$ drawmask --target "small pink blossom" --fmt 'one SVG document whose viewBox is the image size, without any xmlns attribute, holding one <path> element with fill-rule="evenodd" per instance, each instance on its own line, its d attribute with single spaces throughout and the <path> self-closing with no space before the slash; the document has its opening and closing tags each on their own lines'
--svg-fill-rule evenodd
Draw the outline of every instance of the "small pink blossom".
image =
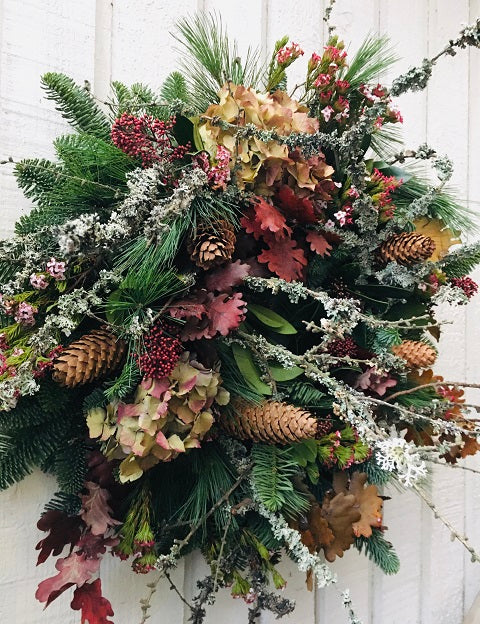
<svg viewBox="0 0 480 624">
<path fill-rule="evenodd" d="M 26 302 L 21 302 L 16 310 L 14 317 L 15 321 L 26 326 L 30 326 L 35 324 L 35 320 L 34 315 L 38 310 Z"/>
<path fill-rule="evenodd" d="M 321 113 L 323 116 L 326 122 L 328 122 L 334 112 L 334 109 L 329 105 L 322 109 Z"/>
<path fill-rule="evenodd" d="M 48 263 L 47 261 L 46 269 L 49 274 L 57 281 L 64 280 L 65 276 L 64 277 L 65 269 L 65 262 L 59 261 L 58 262 L 53 256 Z"/>
<path fill-rule="evenodd" d="M 368 368 L 368 369 L 358 377 L 354 387 L 357 389 L 368 390 L 380 396 L 384 396 L 388 388 L 393 387 L 397 385 L 397 380 L 392 377 L 388 374 L 379 374 L 375 367 Z"/>
<path fill-rule="evenodd" d="M 24 354 L 25 353 L 24 349 L 17 347 L 12 351 L 12 353 L 11 355 L 15 357 L 16 355 L 17 357 Z"/>
<path fill-rule="evenodd" d="M 44 275 L 40 274 L 33 273 L 30 277 L 30 283 L 35 289 L 39 290 L 43 290 L 47 288 L 48 286 L 48 282 L 45 278 Z"/>
<path fill-rule="evenodd" d="M 321 56 L 314 52 L 309 60 L 308 67 L 310 71 L 311 71 L 318 66 L 318 65 L 321 61 Z"/>
<path fill-rule="evenodd" d="M 4 351 L 9 348 L 9 346 L 7 342 L 7 338 L 5 333 L 0 333 L 0 351 Z"/>
<path fill-rule="evenodd" d="M 286 46 L 281 48 L 277 53 L 277 62 L 281 65 L 285 64 L 289 61 L 291 62 L 296 59 L 304 53 L 300 46 L 292 41 L 290 46 Z"/>
<path fill-rule="evenodd" d="M 7 359 L 5 355 L 4 354 L 0 354 L 0 375 L 2 375 L 8 370 Z"/>
<path fill-rule="evenodd" d="M 319 74 L 313 83 L 315 87 L 322 87 L 327 85 L 330 84 L 331 80 L 331 76 L 328 74 Z"/>
</svg>

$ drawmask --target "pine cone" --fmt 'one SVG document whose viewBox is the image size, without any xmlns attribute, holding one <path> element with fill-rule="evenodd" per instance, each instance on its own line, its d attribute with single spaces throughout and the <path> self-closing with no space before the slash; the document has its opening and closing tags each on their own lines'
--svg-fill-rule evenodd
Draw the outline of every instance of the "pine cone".
<svg viewBox="0 0 480 624">
<path fill-rule="evenodd" d="M 288 444 L 305 439 L 314 438 L 317 433 L 317 420 L 308 412 L 299 407 L 276 401 L 266 402 L 260 405 L 253 405 L 238 401 L 236 405 L 236 417 L 222 416 L 219 422 L 220 426 L 229 434 L 240 439 L 273 444 Z"/>
<path fill-rule="evenodd" d="M 188 250 L 191 260 L 199 267 L 206 270 L 224 263 L 230 259 L 234 250 L 236 239 L 233 226 L 227 220 L 220 220 L 213 224 L 200 224 L 197 228 L 196 236 L 188 245 Z"/>
<path fill-rule="evenodd" d="M 54 362 L 52 378 L 61 385 L 69 387 L 75 387 L 101 378 L 117 369 L 122 361 L 126 351 L 126 345 L 124 341 L 120 340 L 113 334 L 104 328 L 94 330 L 69 345 Z"/>
<path fill-rule="evenodd" d="M 381 263 L 385 263 L 394 261 L 402 265 L 407 266 L 427 259 L 435 252 L 435 242 L 430 237 L 414 232 L 402 232 L 404 233 L 391 235 L 381 246 L 378 251 L 378 257 Z"/>
<path fill-rule="evenodd" d="M 430 367 L 435 362 L 437 355 L 435 350 L 429 345 L 420 341 L 406 340 L 400 344 L 392 347 L 392 352 L 397 356 L 405 360 L 410 368 L 418 369 Z"/>
</svg>

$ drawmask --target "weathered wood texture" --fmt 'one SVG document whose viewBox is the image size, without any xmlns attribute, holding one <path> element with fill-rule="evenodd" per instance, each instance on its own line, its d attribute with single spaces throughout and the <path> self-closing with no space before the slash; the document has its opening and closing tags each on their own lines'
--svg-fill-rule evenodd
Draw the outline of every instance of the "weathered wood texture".
<svg viewBox="0 0 480 624">
<path fill-rule="evenodd" d="M 78 81 L 89 80 L 99 98 L 106 99 L 109 80 L 144 81 L 157 86 L 176 65 L 175 45 L 168 32 L 177 17 L 200 9 L 220 11 L 230 32 L 239 39 L 240 48 L 259 45 L 264 55 L 278 37 L 287 33 L 309 51 L 320 50 L 326 33 L 322 18 L 325 0 L 305 0 L 296 3 L 283 0 L 176 0 L 4 0 L 0 0 L 0 157 L 52 156 L 51 139 L 67 129 L 51 103 L 42 98 L 38 77 L 46 71 L 63 71 Z M 358 613 L 366 624 L 460 624 L 480 590 L 480 564 L 473 565 L 457 543 L 451 543 L 449 533 L 412 494 L 397 494 L 385 505 L 385 521 L 403 563 L 398 577 L 386 577 L 353 551 L 333 566 L 339 575 L 339 590 L 349 587 Z M 457 167 L 453 182 L 459 197 L 480 212 L 480 82 L 480 51 L 472 50 L 441 61 L 427 91 L 402 97 L 399 105 L 405 117 L 404 134 L 407 146 L 414 147 L 425 141 L 453 157 Z M 34 568 L 34 546 L 40 537 L 35 525 L 43 503 L 56 488 L 51 479 L 37 473 L 1 495 L 0 520 L 1 551 L 0 582 L 0 619 L 11 624 L 74 624 L 80 617 L 68 609 L 68 596 L 54 602 L 45 614 L 34 598 L 37 582 L 53 572 L 53 562 Z M 353 50 L 370 30 L 389 34 L 401 58 L 398 73 L 436 51 L 464 24 L 480 16 L 480 0 L 377 0 L 339 0 L 334 15 L 340 32 Z M 480 492 L 478 475 L 438 467 L 430 488 L 440 510 L 480 549 Z M 446 329 L 439 369 L 446 377 L 479 382 L 480 348 L 479 297 L 468 310 L 442 311 L 455 322 Z M 304 580 L 289 563 L 284 569 L 288 581 L 287 594 L 298 599 L 298 610 L 284 622 L 310 624 L 337 624 L 345 621 L 337 589 L 308 594 L 304 589 Z M 102 562 L 102 583 L 117 613 L 116 624 L 134 623 L 140 620 L 138 601 L 145 591 L 146 577 L 136 576 L 111 557 Z M 30 206 L 17 189 L 9 166 L 0 167 L 1 237 L 10 233 L 15 219 Z M 177 596 L 164 585 L 154 598 L 151 623 L 189 621 Z M 245 622 L 246 608 L 240 601 L 231 602 L 226 592 L 212 610 L 212 621 Z M 205 565 L 195 556 L 177 570 L 176 579 L 189 596 L 195 591 L 195 580 Z M 301 68 L 294 68 L 292 82 L 301 75 Z M 262 624 L 274 621 L 265 615 Z"/>
</svg>

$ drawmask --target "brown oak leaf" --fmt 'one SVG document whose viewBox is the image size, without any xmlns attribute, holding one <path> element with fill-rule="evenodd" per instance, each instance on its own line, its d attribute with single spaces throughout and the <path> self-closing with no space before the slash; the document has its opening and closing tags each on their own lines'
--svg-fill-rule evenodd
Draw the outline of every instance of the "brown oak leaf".
<svg viewBox="0 0 480 624">
<path fill-rule="evenodd" d="M 326 559 L 330 562 L 334 561 L 336 557 L 343 557 L 344 551 L 348 550 L 354 541 L 353 523 L 360 521 L 361 513 L 355 506 L 356 500 L 353 494 L 345 494 L 341 492 L 332 496 L 332 494 L 325 496 L 322 505 L 322 515 L 327 521 L 334 535 L 334 539 L 330 544 L 323 547 Z"/>
<path fill-rule="evenodd" d="M 335 472 L 333 479 L 333 488 L 336 493 L 353 494 L 355 497 L 355 503 L 354 508 L 360 511 L 361 516 L 357 522 L 353 523 L 353 531 L 356 537 L 363 536 L 367 538 L 372 536 L 372 527 L 381 528 L 383 520 L 383 500 L 378 495 L 378 491 L 375 485 L 369 485 L 365 487 L 367 479 L 367 473 L 354 472 L 349 479 L 347 473 L 343 472 Z"/>
</svg>

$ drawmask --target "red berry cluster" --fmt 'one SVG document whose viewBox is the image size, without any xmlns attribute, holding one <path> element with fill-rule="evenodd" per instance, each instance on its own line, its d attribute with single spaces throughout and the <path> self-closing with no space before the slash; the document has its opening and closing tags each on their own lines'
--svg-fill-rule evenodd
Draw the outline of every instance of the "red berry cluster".
<svg viewBox="0 0 480 624">
<path fill-rule="evenodd" d="M 333 356 L 341 358 L 349 356 L 350 357 L 355 358 L 359 357 L 360 352 L 360 348 L 354 341 L 351 337 L 346 337 L 348 338 L 335 340 L 328 344 L 328 353 Z"/>
<path fill-rule="evenodd" d="M 141 159 L 143 167 L 150 167 L 154 162 L 161 161 L 171 162 L 183 158 L 190 146 L 172 146 L 171 131 L 175 124 L 175 118 L 164 121 L 145 115 L 138 117 L 124 112 L 113 124 L 111 134 L 112 142 L 120 149 L 131 157 Z"/>
<path fill-rule="evenodd" d="M 457 287 L 462 289 L 465 294 L 469 299 L 477 293 L 478 289 L 478 284 L 473 280 L 469 277 L 463 277 L 461 278 L 453 278 L 450 280 L 451 284 Z"/>
<path fill-rule="evenodd" d="M 332 428 L 332 419 L 330 415 L 326 415 L 328 416 L 321 418 L 323 419 L 318 419 L 317 424 L 317 438 L 319 438 L 327 435 L 331 432 Z"/>
<path fill-rule="evenodd" d="M 156 323 L 144 338 L 144 342 L 145 352 L 137 358 L 138 364 L 145 378 L 150 378 L 157 379 L 168 376 L 172 371 L 177 363 L 182 349 L 181 343 L 177 338 L 166 335 L 164 326 Z"/>
</svg>

